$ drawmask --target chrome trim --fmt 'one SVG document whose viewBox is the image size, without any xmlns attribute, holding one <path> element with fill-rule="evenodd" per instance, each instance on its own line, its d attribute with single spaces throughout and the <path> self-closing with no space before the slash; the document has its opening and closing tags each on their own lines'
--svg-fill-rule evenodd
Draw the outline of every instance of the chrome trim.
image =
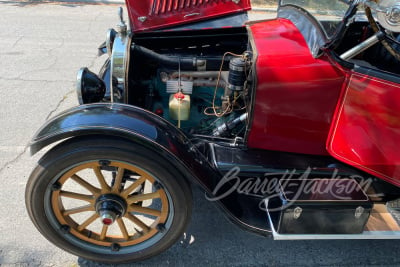
<svg viewBox="0 0 400 267">
<path fill-rule="evenodd" d="M 209 145 L 211 152 L 211 162 L 213 163 L 214 167 L 218 168 L 218 166 L 219 166 L 217 162 L 215 148 L 214 149 L 215 144 L 211 142 L 210 141 Z"/>
<path fill-rule="evenodd" d="M 112 54 L 113 45 L 117 32 L 113 29 L 112 28 L 108 30 L 106 36 L 106 45 L 107 53 L 111 58 Z"/>
<path fill-rule="evenodd" d="M 327 235 L 319 234 L 281 234 L 277 233 L 268 209 L 267 208 L 268 222 L 270 225 L 272 235 L 274 240 L 338 240 L 342 239 L 353 240 L 357 240 L 380 239 L 400 239 L 400 231 L 365 231 L 360 234 L 325 234 Z M 265 204 L 268 208 L 268 199 L 265 199 Z"/>
<path fill-rule="evenodd" d="M 230 64 L 229 69 L 229 70 L 240 71 L 245 71 L 246 68 L 245 65 L 241 66 L 234 65 Z"/>
<path fill-rule="evenodd" d="M 377 32 L 376 34 L 367 39 L 361 43 L 352 48 L 341 55 L 340 56 L 341 59 L 346 60 L 352 59 L 354 57 L 367 49 L 380 42 L 380 40 L 382 40 L 384 36 L 383 32 Z"/>
<path fill-rule="evenodd" d="M 185 15 L 184 18 L 188 18 L 189 17 L 201 15 L 200 13 L 196 12 L 197 13 L 193 13 L 187 14 Z"/>
<path fill-rule="evenodd" d="M 76 91 L 79 104 L 82 105 L 84 104 L 82 94 L 82 78 L 84 73 L 87 69 L 86 67 L 82 67 L 78 72 L 77 74 L 76 85 Z"/>
<path fill-rule="evenodd" d="M 113 46 L 110 63 L 110 72 L 111 98 L 111 102 L 125 103 L 125 97 L 126 83 L 127 81 L 126 76 L 128 71 L 128 67 L 130 48 L 130 39 L 128 34 L 123 34 L 119 33 L 114 39 Z"/>
<path fill-rule="evenodd" d="M 244 89 L 244 85 L 242 86 L 237 86 L 230 84 L 228 84 L 228 89 L 232 90 L 233 91 L 243 91 Z"/>
<path fill-rule="evenodd" d="M 125 103 L 125 97 L 127 94 L 126 90 L 127 86 L 127 78 L 129 62 L 130 50 L 130 45 L 131 41 L 130 34 L 127 30 L 127 26 L 123 18 L 123 8 L 119 6 L 118 14 L 120 21 L 115 32 L 115 37 L 112 43 L 112 50 L 110 58 L 110 86 L 111 102 Z M 111 38 L 113 30 L 109 30 L 110 36 Z"/>
<path fill-rule="evenodd" d="M 118 25 L 117 24 L 117 28 L 118 32 L 122 34 L 126 34 L 127 32 L 127 26 L 123 18 L 123 8 L 121 7 L 119 7 L 118 11 L 118 15 L 120 19 L 120 21 Z"/>
</svg>

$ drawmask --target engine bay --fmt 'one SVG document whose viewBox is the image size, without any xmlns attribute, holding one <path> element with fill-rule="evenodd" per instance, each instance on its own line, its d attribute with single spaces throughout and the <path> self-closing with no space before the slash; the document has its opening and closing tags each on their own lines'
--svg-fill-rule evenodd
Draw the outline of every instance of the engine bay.
<svg viewBox="0 0 400 267">
<path fill-rule="evenodd" d="M 219 137 L 243 137 L 247 126 L 247 116 L 250 99 L 249 91 L 252 86 L 252 54 L 248 39 L 246 27 L 239 28 L 168 32 L 155 32 L 137 35 L 132 38 L 131 55 L 129 69 L 128 89 L 125 96 L 127 103 L 138 106 L 151 111 L 169 121 L 188 134 L 196 134 Z"/>
</svg>

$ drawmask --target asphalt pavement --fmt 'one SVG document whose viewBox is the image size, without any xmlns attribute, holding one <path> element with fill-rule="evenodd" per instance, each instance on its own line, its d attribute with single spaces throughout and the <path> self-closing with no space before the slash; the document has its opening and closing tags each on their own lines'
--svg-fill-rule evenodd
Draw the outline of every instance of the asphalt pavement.
<svg viewBox="0 0 400 267">
<path fill-rule="evenodd" d="M 97 58 L 97 47 L 104 40 L 107 29 L 118 24 L 117 11 L 118 1 L 99 1 L 95 6 L 84 1 L 48 3 L 0 0 L 0 178 L 0 266 L 106 266 L 83 260 L 58 249 L 41 236 L 30 221 L 25 210 L 24 199 L 25 184 L 32 169 L 43 151 L 31 158 L 26 146 L 36 130 L 50 117 L 68 108 L 78 104 L 74 91 L 76 72 L 80 67 L 85 66 L 97 72 L 105 58 Z M 136 265 L 143 266 L 298 266 L 400 266 L 399 241 L 372 240 L 368 241 L 341 240 L 335 241 L 275 241 L 248 233 L 231 224 L 212 203 L 207 202 L 201 192 L 195 188 L 194 212 L 191 224 L 182 240 L 161 255 Z"/>
</svg>

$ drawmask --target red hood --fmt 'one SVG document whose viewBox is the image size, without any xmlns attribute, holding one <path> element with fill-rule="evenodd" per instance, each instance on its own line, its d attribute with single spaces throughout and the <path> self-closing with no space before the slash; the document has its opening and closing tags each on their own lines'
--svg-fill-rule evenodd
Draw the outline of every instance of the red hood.
<svg viewBox="0 0 400 267">
<path fill-rule="evenodd" d="M 170 27 L 172 26 L 190 23 L 211 18 L 245 11 L 251 9 L 250 0 L 126 0 L 131 27 L 134 32 L 139 32 Z"/>
</svg>

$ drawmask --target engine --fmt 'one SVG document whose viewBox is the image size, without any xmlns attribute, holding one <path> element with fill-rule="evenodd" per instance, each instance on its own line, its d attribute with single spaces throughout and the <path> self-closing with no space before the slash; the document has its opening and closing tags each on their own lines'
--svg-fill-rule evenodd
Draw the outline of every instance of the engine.
<svg viewBox="0 0 400 267">
<path fill-rule="evenodd" d="M 240 137 L 245 133 L 252 81 L 252 53 L 248 46 L 247 33 L 242 29 L 233 29 L 229 32 L 225 29 L 222 34 L 217 30 L 204 30 L 190 33 L 182 32 L 167 35 L 160 33 L 134 37 L 132 41 L 128 80 L 128 87 L 125 96 L 128 103 L 145 108 L 166 119 L 187 133 L 205 135 L 217 137 Z"/>
</svg>

